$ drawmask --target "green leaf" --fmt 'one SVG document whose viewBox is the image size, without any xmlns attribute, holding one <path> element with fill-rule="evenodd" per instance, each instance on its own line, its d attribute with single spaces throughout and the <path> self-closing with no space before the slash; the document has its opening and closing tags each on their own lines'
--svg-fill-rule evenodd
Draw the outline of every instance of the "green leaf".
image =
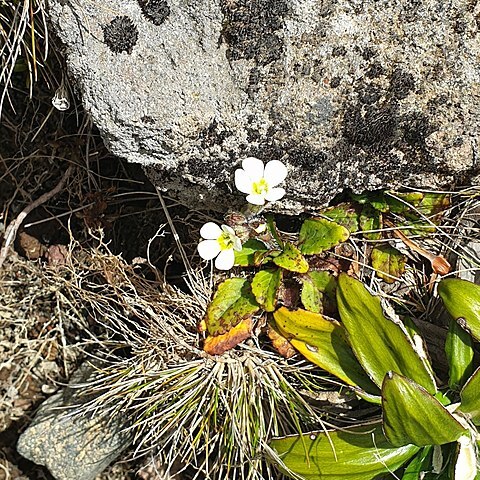
<svg viewBox="0 0 480 480">
<path fill-rule="evenodd" d="M 402 480 L 422 480 L 423 476 L 422 475 L 432 469 L 431 464 L 431 458 L 433 447 L 431 446 L 427 446 L 420 450 L 417 454 L 412 460 L 406 468 L 402 477 Z"/>
<path fill-rule="evenodd" d="M 347 240 L 349 236 L 349 231 L 344 227 L 335 222 L 329 220 L 318 218 L 306 219 L 300 230 L 299 241 L 300 249 L 303 254 L 309 255 L 318 254 L 335 246 Z"/>
<path fill-rule="evenodd" d="M 358 214 L 355 208 L 352 203 L 342 203 L 336 206 L 328 208 L 320 212 L 320 215 L 344 227 L 351 233 L 357 232 L 359 227 L 358 222 Z"/>
<path fill-rule="evenodd" d="M 381 386 L 387 371 L 395 371 L 411 378 L 424 387 L 431 393 L 435 395 L 436 389 L 435 382 L 426 365 L 416 352 L 404 327 L 400 320 L 394 321 L 386 318 L 381 306 L 380 298 L 370 294 L 361 282 L 345 274 L 341 274 L 338 279 L 337 294 L 337 302 L 341 319 L 349 335 L 349 341 L 356 356 L 365 370 L 377 385 Z"/>
<path fill-rule="evenodd" d="M 368 204 L 364 206 L 360 216 L 359 224 L 365 238 L 371 240 L 377 240 L 381 239 L 383 235 L 381 231 L 373 232 L 371 230 L 378 230 L 383 228 L 383 219 L 382 215 L 379 211 L 375 209 Z"/>
<path fill-rule="evenodd" d="M 387 202 L 383 191 L 375 191 L 371 192 L 365 192 L 361 194 L 352 194 L 352 198 L 356 201 L 361 204 L 370 204 L 374 208 L 384 213 L 388 212 L 389 206 Z"/>
<path fill-rule="evenodd" d="M 284 243 L 284 250 L 277 257 L 273 258 L 273 262 L 278 266 L 290 271 L 301 273 L 305 273 L 309 270 L 309 265 L 307 261 L 300 251 L 293 244 L 289 243 Z"/>
<path fill-rule="evenodd" d="M 286 468 L 298 475 L 305 480 L 371 480 L 379 475 L 392 472 L 400 467 L 419 451 L 418 447 L 411 445 L 395 448 L 388 442 L 384 435 L 380 424 L 371 424 L 342 429 L 337 431 L 318 432 L 275 439 L 271 441 L 270 446 L 281 459 Z"/>
<path fill-rule="evenodd" d="M 417 207 L 420 203 L 424 197 L 424 194 L 420 192 L 411 192 L 403 193 L 391 191 L 386 191 L 385 196 L 386 200 L 389 206 L 389 211 L 393 213 L 401 214 L 412 209 L 412 207 Z"/>
<path fill-rule="evenodd" d="M 467 381 L 460 393 L 461 403 L 458 409 L 469 416 L 475 425 L 480 425 L 480 366 Z"/>
<path fill-rule="evenodd" d="M 480 286 L 468 281 L 460 279 L 448 278 L 441 281 L 438 287 L 438 292 L 442 299 L 447 310 L 453 318 L 458 323 L 472 334 L 475 339 L 480 340 Z"/>
<path fill-rule="evenodd" d="M 262 242 L 258 240 L 254 239 L 250 239 L 244 243 L 241 251 L 235 251 L 235 265 L 242 266 L 255 266 L 254 257 L 256 252 L 264 252 L 268 251 L 267 246 Z"/>
<path fill-rule="evenodd" d="M 474 354 L 473 347 L 473 340 L 470 334 L 461 328 L 456 321 L 451 320 L 445 343 L 445 349 L 449 365 L 449 378 L 448 385 L 452 390 L 459 390 L 473 372 L 473 358 Z"/>
<path fill-rule="evenodd" d="M 300 279 L 303 284 L 301 294 L 301 301 L 306 309 L 315 313 L 322 313 L 325 307 L 327 311 L 333 311 L 336 306 L 335 292 L 336 288 L 336 280 L 333 275 L 326 271 L 311 271 L 301 277 Z"/>
<path fill-rule="evenodd" d="M 251 288 L 257 302 L 268 312 L 272 312 L 275 310 L 278 290 L 282 276 L 282 269 L 276 269 L 274 270 L 261 270 L 253 277 Z"/>
<path fill-rule="evenodd" d="M 328 319 L 321 315 L 303 310 L 290 311 L 282 307 L 274 313 L 275 324 L 280 334 L 289 340 L 292 345 L 310 361 L 336 376 L 351 386 L 357 386 L 370 393 L 378 394 L 379 390 L 371 381 L 362 369 L 358 361 L 355 357 L 347 341 L 345 329 L 335 319 Z"/>
<path fill-rule="evenodd" d="M 441 445 L 456 441 L 462 435 L 468 432 L 437 399 L 432 396 L 421 386 L 412 380 L 394 372 L 389 372 L 385 377 L 382 387 L 383 429 L 388 440 L 395 446 L 413 444 L 421 447 L 429 445 Z"/>
<path fill-rule="evenodd" d="M 424 197 L 418 206 L 417 209 L 420 213 L 427 217 L 434 222 L 439 218 L 438 214 L 446 210 L 450 205 L 450 197 L 448 194 L 438 193 L 425 193 Z M 437 219 L 435 218 L 437 215 Z"/>
<path fill-rule="evenodd" d="M 374 268 L 378 276 L 388 283 L 392 283 L 397 280 L 405 272 L 406 257 L 395 248 L 388 245 L 380 245 L 373 248 L 371 254 L 372 267 Z"/>
<path fill-rule="evenodd" d="M 242 278 L 232 278 L 226 280 L 219 285 L 213 299 L 207 308 L 205 320 L 209 334 L 213 336 L 224 334 L 243 320 L 252 316 L 255 312 L 259 310 L 259 306 L 255 300 L 248 281 Z"/>
</svg>

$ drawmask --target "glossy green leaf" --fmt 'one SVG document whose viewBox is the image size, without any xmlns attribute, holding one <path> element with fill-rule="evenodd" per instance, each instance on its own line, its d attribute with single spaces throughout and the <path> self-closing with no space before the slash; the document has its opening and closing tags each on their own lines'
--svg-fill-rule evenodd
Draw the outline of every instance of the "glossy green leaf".
<svg viewBox="0 0 480 480">
<path fill-rule="evenodd" d="M 431 465 L 432 459 L 431 461 L 433 446 L 428 446 L 421 449 L 408 465 L 403 474 L 402 480 L 423 480 L 423 474 L 427 472 L 432 469 Z"/>
<path fill-rule="evenodd" d="M 403 193 L 391 191 L 385 193 L 385 198 L 387 203 L 389 207 L 389 211 L 393 213 L 401 214 L 412 209 L 412 207 L 417 207 L 420 203 L 424 197 L 424 194 L 420 192 L 411 192 Z"/>
<path fill-rule="evenodd" d="M 469 416 L 475 425 L 480 425 L 480 366 L 467 381 L 460 393 L 461 403 L 458 409 Z"/>
<path fill-rule="evenodd" d="M 318 254 L 335 246 L 347 240 L 349 236 L 349 231 L 344 227 L 335 222 L 326 219 L 318 218 L 306 219 L 301 228 L 299 238 L 299 242 L 301 253 L 309 255 Z"/>
<path fill-rule="evenodd" d="M 382 474 L 392 472 L 400 467 L 419 451 L 418 447 L 411 445 L 395 448 L 386 439 L 379 424 L 372 424 L 335 431 L 325 432 L 318 432 L 275 439 L 271 441 L 270 446 L 279 457 L 287 469 L 307 480 L 371 480 Z M 285 469 L 279 468 L 288 474 Z"/>
<path fill-rule="evenodd" d="M 449 379 L 448 384 L 451 389 L 456 390 L 462 387 L 473 372 L 473 358 L 474 354 L 473 345 L 473 340 L 470 334 L 460 327 L 456 321 L 452 320 L 447 335 L 445 345 L 445 349 L 449 365 Z"/>
<path fill-rule="evenodd" d="M 336 206 L 328 208 L 320 212 L 321 216 L 335 222 L 340 225 L 344 227 L 351 233 L 357 232 L 359 227 L 358 222 L 358 214 L 355 208 L 352 203 L 342 203 Z"/>
<path fill-rule="evenodd" d="M 235 251 L 235 265 L 242 266 L 255 266 L 254 257 L 255 252 L 264 252 L 268 251 L 268 247 L 262 242 L 258 240 L 254 239 L 250 239 L 244 243 L 241 251 Z"/>
<path fill-rule="evenodd" d="M 369 204 L 375 209 L 385 213 L 389 211 L 389 206 L 385 198 L 385 193 L 382 191 L 374 191 L 372 192 L 367 192 L 360 194 L 352 194 L 352 198 L 356 201 L 361 204 Z"/>
<path fill-rule="evenodd" d="M 374 209 L 371 205 L 366 204 L 363 209 L 359 219 L 359 224 L 365 238 L 371 240 L 378 240 L 382 238 L 382 231 L 371 231 L 374 230 L 378 230 L 383 228 L 383 220 L 382 215 L 379 211 Z"/>
<path fill-rule="evenodd" d="M 334 311 L 336 304 L 335 292 L 336 288 L 336 279 L 333 275 L 326 271 L 311 271 L 301 277 L 300 279 L 302 283 L 301 300 L 304 307 L 308 310 L 315 313 L 321 313 L 325 310 L 328 312 Z"/>
<path fill-rule="evenodd" d="M 394 321 L 385 317 L 379 297 L 371 295 L 361 282 L 345 274 L 341 274 L 338 279 L 337 294 L 337 302 L 341 319 L 349 335 L 349 341 L 356 356 L 365 370 L 377 385 L 381 386 L 387 371 L 395 371 L 411 378 L 424 387 L 433 395 L 436 391 L 436 386 L 433 378 L 424 362 L 416 352 L 400 320 Z"/>
<path fill-rule="evenodd" d="M 394 372 L 389 372 L 385 377 L 382 388 L 383 426 L 386 437 L 394 446 L 413 444 L 420 447 L 430 445 L 441 445 L 455 441 L 467 431 L 438 400 L 431 395 L 421 386 L 412 380 Z"/>
<path fill-rule="evenodd" d="M 293 244 L 289 243 L 285 243 L 283 251 L 277 256 L 272 260 L 276 265 L 292 272 L 305 273 L 309 270 L 309 265 L 307 261 L 300 251 Z"/>
<path fill-rule="evenodd" d="M 369 393 L 378 394 L 379 390 L 366 375 L 352 351 L 347 341 L 345 329 L 335 319 L 328 319 L 319 314 L 303 310 L 290 311 L 283 306 L 274 313 L 275 325 L 281 335 L 288 339 L 292 345 L 310 361 L 336 376 L 351 386 L 358 386 Z"/>
<path fill-rule="evenodd" d="M 281 269 L 277 269 L 273 270 L 261 270 L 253 277 L 251 288 L 256 300 L 266 312 L 273 312 L 276 307 L 276 301 L 282 275 Z"/>
<path fill-rule="evenodd" d="M 434 217 L 438 214 L 444 211 L 450 206 L 450 197 L 448 194 L 438 193 L 425 193 L 423 198 L 416 209 L 425 216 L 435 223 L 436 218 Z"/>
<path fill-rule="evenodd" d="M 452 278 L 442 279 L 438 287 L 438 292 L 442 299 L 446 308 L 450 314 L 461 326 L 467 330 L 478 340 L 480 340 L 480 286 L 465 280 Z"/>
<path fill-rule="evenodd" d="M 371 256 L 372 267 L 374 268 L 378 276 L 388 283 L 392 283 L 399 279 L 405 270 L 406 261 L 406 257 L 394 247 L 385 244 L 377 246 L 372 249 Z"/>
<path fill-rule="evenodd" d="M 210 304 L 208 305 L 205 320 L 209 334 L 213 336 L 223 334 L 227 332 L 245 319 L 252 316 L 255 312 L 259 310 L 259 306 L 252 293 L 249 282 L 245 279 L 241 278 L 232 278 L 226 280 L 220 284 Z"/>
</svg>

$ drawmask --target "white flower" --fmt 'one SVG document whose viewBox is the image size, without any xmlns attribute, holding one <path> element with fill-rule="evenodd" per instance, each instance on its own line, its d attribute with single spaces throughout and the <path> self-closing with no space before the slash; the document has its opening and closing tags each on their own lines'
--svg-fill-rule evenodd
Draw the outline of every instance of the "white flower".
<svg viewBox="0 0 480 480">
<path fill-rule="evenodd" d="M 283 163 L 277 160 L 270 161 L 264 166 L 263 162 L 256 158 L 250 157 L 243 160 L 242 165 L 242 169 L 235 170 L 235 184 L 237 189 L 243 193 L 248 194 L 246 200 L 250 203 L 256 205 L 264 205 L 266 201 L 275 201 L 281 199 L 285 194 L 285 190 L 276 186 L 284 181 L 287 175 L 287 168 Z"/>
<path fill-rule="evenodd" d="M 199 255 L 206 260 L 213 260 L 216 256 L 215 265 L 217 269 L 224 270 L 228 270 L 233 267 L 235 259 L 234 251 L 240 251 L 242 247 L 240 239 L 235 234 L 234 230 L 230 227 L 222 224 L 221 228 L 216 224 L 212 222 L 207 222 L 200 230 L 200 235 L 204 240 L 199 243 L 198 248 Z"/>
</svg>

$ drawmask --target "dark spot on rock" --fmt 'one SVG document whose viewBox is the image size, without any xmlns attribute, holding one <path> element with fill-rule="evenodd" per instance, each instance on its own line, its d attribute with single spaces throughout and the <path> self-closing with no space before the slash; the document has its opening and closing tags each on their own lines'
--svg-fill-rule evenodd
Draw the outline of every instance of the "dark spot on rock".
<svg viewBox="0 0 480 480">
<path fill-rule="evenodd" d="M 158 26 L 164 23 L 164 22 L 169 15 L 171 11 L 169 6 L 166 1 L 162 0 L 138 0 L 141 9 L 144 16 Z"/>
<path fill-rule="evenodd" d="M 394 97 L 398 99 L 402 99 L 407 97 L 410 91 L 414 89 L 415 83 L 413 75 L 397 67 L 392 74 L 390 81 L 390 86 L 389 90 Z"/>
<path fill-rule="evenodd" d="M 346 53 L 346 48 L 343 46 L 335 46 L 332 50 L 332 56 L 335 57 L 344 56 Z"/>
<path fill-rule="evenodd" d="M 413 112 L 402 117 L 402 123 L 401 127 L 403 131 L 403 138 L 406 143 L 412 146 L 419 147 L 425 147 L 425 138 L 437 130 L 437 128 L 433 126 L 425 115 L 419 112 Z"/>
<path fill-rule="evenodd" d="M 371 59 L 377 55 L 376 50 L 372 47 L 366 47 L 362 50 L 361 51 L 361 56 L 367 61 L 371 60 Z"/>
<path fill-rule="evenodd" d="M 200 143 L 203 148 L 207 148 L 211 147 L 215 145 L 221 145 L 225 139 L 232 135 L 230 131 L 222 129 L 216 120 L 214 119 L 209 126 L 200 133 L 199 138 Z"/>
<path fill-rule="evenodd" d="M 327 154 L 324 152 L 311 149 L 307 148 L 300 148 L 296 147 L 298 148 L 293 148 L 288 151 L 289 163 L 294 165 L 300 167 L 302 172 L 316 172 L 321 169 L 325 162 L 327 158 Z"/>
<path fill-rule="evenodd" d="M 130 54 L 138 39 L 138 29 L 132 20 L 127 16 L 117 16 L 107 25 L 103 26 L 104 42 L 109 47 L 112 52 L 117 53 L 126 52 Z"/>
<path fill-rule="evenodd" d="M 387 143 L 392 140 L 398 120 L 397 117 L 397 107 L 393 104 L 388 104 L 380 106 L 374 105 L 365 105 L 357 104 L 347 108 L 344 115 L 343 124 L 343 136 L 350 142 L 355 145 L 362 146 L 370 146 L 376 144 Z"/>
<path fill-rule="evenodd" d="M 155 120 L 150 116 L 146 115 L 144 116 L 142 116 L 140 120 L 143 122 L 143 123 L 152 125 L 155 124 Z"/>
<path fill-rule="evenodd" d="M 221 6 L 224 17 L 222 32 L 222 37 L 228 45 L 227 56 L 229 60 L 247 59 L 248 60 L 255 59 L 257 64 L 266 65 L 281 58 L 284 50 L 283 40 L 275 32 L 283 28 L 283 17 L 289 12 L 288 3 L 284 0 L 221 0 Z"/>
<path fill-rule="evenodd" d="M 249 73 L 248 87 L 247 92 L 250 97 L 253 97 L 260 89 L 259 82 L 260 84 L 261 77 L 261 73 L 259 69 L 255 67 L 254 66 Z"/>
<path fill-rule="evenodd" d="M 296 63 L 293 68 L 295 73 L 300 76 L 306 76 L 310 74 L 311 72 L 311 66 L 301 63 L 303 64 Z"/>
<path fill-rule="evenodd" d="M 381 89 L 372 84 L 364 84 L 359 86 L 357 91 L 358 95 L 358 99 L 359 103 L 369 105 L 373 104 L 379 101 L 383 94 Z"/>
<path fill-rule="evenodd" d="M 373 61 L 375 62 L 372 62 L 366 73 L 366 76 L 371 79 L 376 78 L 377 78 L 385 73 L 385 71 L 382 65 L 378 62 Z"/>
<path fill-rule="evenodd" d="M 332 88 L 336 88 L 340 85 L 341 81 L 341 78 L 337 76 L 335 77 L 333 77 L 330 82 L 330 87 Z"/>
</svg>

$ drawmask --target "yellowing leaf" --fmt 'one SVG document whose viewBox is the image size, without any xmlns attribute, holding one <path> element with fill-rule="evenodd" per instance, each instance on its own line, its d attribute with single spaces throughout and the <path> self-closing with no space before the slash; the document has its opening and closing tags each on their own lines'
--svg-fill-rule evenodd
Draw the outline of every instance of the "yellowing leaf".
<svg viewBox="0 0 480 480">
<path fill-rule="evenodd" d="M 346 428 L 336 431 L 323 431 L 285 437 L 271 440 L 270 446 L 280 458 L 286 468 L 306 480 L 371 480 L 383 474 L 391 473 L 400 467 L 418 452 L 419 448 L 413 445 L 394 447 L 388 442 L 383 433 L 381 425 L 377 423 Z M 283 467 L 278 468 L 288 475 Z"/>
<path fill-rule="evenodd" d="M 216 336 L 209 336 L 205 339 L 203 350 L 210 355 L 221 355 L 227 351 L 230 350 L 240 343 L 248 338 L 252 336 L 252 318 L 250 317 L 241 321 L 227 332 Z"/>
<path fill-rule="evenodd" d="M 422 387 L 412 380 L 394 372 L 389 372 L 385 377 L 382 388 L 383 426 L 386 437 L 394 446 L 413 444 L 420 447 L 430 445 L 441 445 L 455 441 L 467 431 L 438 400 L 431 395 Z"/>
<path fill-rule="evenodd" d="M 205 319 L 206 326 L 210 335 L 214 336 L 226 333 L 242 321 L 252 316 L 260 308 L 251 291 L 250 284 L 246 279 L 240 278 L 231 278 L 220 284 L 215 294 L 213 299 L 207 308 Z"/>
<path fill-rule="evenodd" d="M 261 270 L 253 277 L 251 288 L 252 288 L 252 292 L 255 296 L 257 302 L 268 312 L 273 312 L 276 307 L 276 301 L 282 275 L 281 269 L 277 269 L 273 270 Z"/>
<path fill-rule="evenodd" d="M 350 385 L 359 387 L 370 393 L 378 393 L 378 389 L 370 380 L 362 369 L 348 344 L 344 328 L 335 319 L 328 319 L 321 315 L 304 310 L 289 311 L 284 306 L 274 312 L 275 325 L 279 333 L 290 341 L 292 345 L 309 360 L 342 380 Z"/>
<path fill-rule="evenodd" d="M 388 245 L 380 245 L 372 249 L 371 256 L 372 266 L 375 270 L 378 276 L 388 283 L 392 283 L 400 278 L 400 276 L 404 273 L 406 261 L 406 257 L 395 248 Z"/>
<path fill-rule="evenodd" d="M 273 262 L 278 266 L 290 271 L 301 273 L 307 272 L 309 268 L 309 265 L 305 258 L 301 253 L 293 244 L 289 243 L 285 243 L 283 251 L 277 256 L 273 258 Z"/>
<path fill-rule="evenodd" d="M 318 254 L 335 246 L 347 240 L 349 236 L 349 231 L 344 227 L 335 222 L 320 218 L 306 219 L 300 230 L 299 241 L 300 249 L 303 254 L 309 255 Z"/>
</svg>

